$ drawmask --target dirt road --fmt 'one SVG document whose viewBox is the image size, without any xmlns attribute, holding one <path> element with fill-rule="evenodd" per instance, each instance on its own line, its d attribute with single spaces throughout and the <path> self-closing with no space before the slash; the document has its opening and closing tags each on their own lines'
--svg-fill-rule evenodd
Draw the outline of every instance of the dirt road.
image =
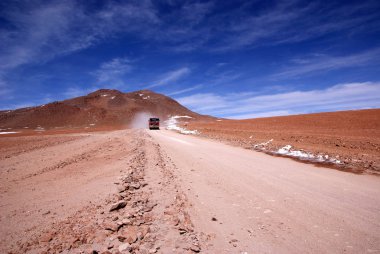
<svg viewBox="0 0 380 254">
<path fill-rule="evenodd" d="M 279 158 L 201 138 L 183 135 L 168 131 L 123 130 L 119 131 L 84 134 L 48 135 L 25 137 L 8 137 L 0 139 L 0 253 L 27 253 L 57 252 L 70 253 L 91 252 L 106 253 L 331 253 L 380 253 L 380 177 L 368 175 L 358 175 L 304 164 L 285 158 Z"/>
<path fill-rule="evenodd" d="M 215 237 L 211 250 L 216 253 L 366 253 L 380 252 L 380 178 L 367 175 L 357 175 L 300 163 L 284 158 L 278 158 L 252 151 L 226 145 L 216 142 L 166 131 L 149 132 L 171 159 L 177 168 L 174 174 L 178 176 L 193 206 L 192 219 L 197 229 Z"/>
<path fill-rule="evenodd" d="M 380 173 L 380 109 L 369 109 L 367 110 L 361 110 L 332 112 L 311 114 L 261 118 L 241 120 L 216 119 L 205 121 L 201 121 L 193 119 L 183 119 L 182 124 L 186 129 L 193 130 L 198 130 L 201 136 L 239 146 L 246 148 L 251 148 L 259 144 L 263 144 L 256 149 L 261 150 L 276 152 L 284 146 L 291 145 L 293 150 L 303 151 L 315 155 L 319 155 L 323 156 L 328 155 L 330 159 L 335 158 L 341 162 L 341 168 L 347 170 L 354 170 L 358 172 L 376 173 Z"/>
</svg>

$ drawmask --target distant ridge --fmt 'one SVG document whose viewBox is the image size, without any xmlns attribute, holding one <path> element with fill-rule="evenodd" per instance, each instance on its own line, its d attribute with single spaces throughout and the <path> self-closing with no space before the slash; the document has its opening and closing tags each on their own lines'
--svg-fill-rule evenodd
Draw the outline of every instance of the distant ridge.
<svg viewBox="0 0 380 254">
<path fill-rule="evenodd" d="M 62 101 L 54 102 L 44 105 L 7 111 L 0 111 L 0 128 L 4 129 L 8 128 L 17 129 L 28 127 L 29 128 L 36 128 L 40 126 L 44 128 L 65 127 L 104 126 L 128 126 L 137 114 L 141 113 L 162 118 L 164 120 L 173 115 L 187 115 L 196 118 L 208 118 L 191 111 L 171 98 L 161 94 L 148 90 L 141 90 L 133 92 L 124 93 L 117 90 L 101 89 L 84 96 L 78 97 Z"/>
</svg>

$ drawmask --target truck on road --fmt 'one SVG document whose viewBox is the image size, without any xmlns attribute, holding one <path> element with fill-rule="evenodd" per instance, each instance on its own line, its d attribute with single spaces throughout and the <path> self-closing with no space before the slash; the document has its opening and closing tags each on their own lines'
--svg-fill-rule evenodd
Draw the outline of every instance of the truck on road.
<svg viewBox="0 0 380 254">
<path fill-rule="evenodd" d="M 159 122 L 160 122 L 159 118 L 150 118 L 149 121 L 149 129 L 152 130 L 156 129 L 159 130 Z"/>
</svg>

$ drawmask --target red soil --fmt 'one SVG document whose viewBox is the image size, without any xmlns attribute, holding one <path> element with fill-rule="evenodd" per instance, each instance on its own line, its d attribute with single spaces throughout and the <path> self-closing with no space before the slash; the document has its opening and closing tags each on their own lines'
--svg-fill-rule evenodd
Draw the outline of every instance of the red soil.
<svg viewBox="0 0 380 254">
<path fill-rule="evenodd" d="M 243 120 L 230 120 L 224 119 L 204 121 L 192 121 L 186 124 L 188 129 L 197 129 L 203 136 L 224 141 L 248 148 L 252 149 L 254 145 L 260 143 L 273 139 L 273 142 L 268 145 L 267 150 L 277 150 L 286 145 L 291 145 L 297 150 L 302 150 L 310 152 L 314 154 L 326 154 L 330 156 L 335 157 L 342 161 L 346 167 L 353 168 L 360 171 L 380 171 L 380 109 L 348 111 L 302 115 L 263 118 Z"/>
</svg>

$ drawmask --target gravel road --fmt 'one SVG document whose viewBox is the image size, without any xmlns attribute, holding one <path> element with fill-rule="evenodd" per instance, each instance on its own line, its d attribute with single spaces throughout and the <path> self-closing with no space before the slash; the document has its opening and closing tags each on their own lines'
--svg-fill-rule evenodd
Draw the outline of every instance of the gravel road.
<svg viewBox="0 0 380 254">
<path fill-rule="evenodd" d="M 328 253 L 380 253 L 380 178 L 372 175 L 358 175 L 301 163 L 285 158 L 274 157 L 261 153 L 194 136 L 188 136 L 169 131 L 123 130 L 85 134 L 45 135 L 34 137 L 5 137 L 0 139 L 0 253 L 27 253 L 60 252 L 67 253 L 94 252 L 103 253 Z"/>
</svg>

